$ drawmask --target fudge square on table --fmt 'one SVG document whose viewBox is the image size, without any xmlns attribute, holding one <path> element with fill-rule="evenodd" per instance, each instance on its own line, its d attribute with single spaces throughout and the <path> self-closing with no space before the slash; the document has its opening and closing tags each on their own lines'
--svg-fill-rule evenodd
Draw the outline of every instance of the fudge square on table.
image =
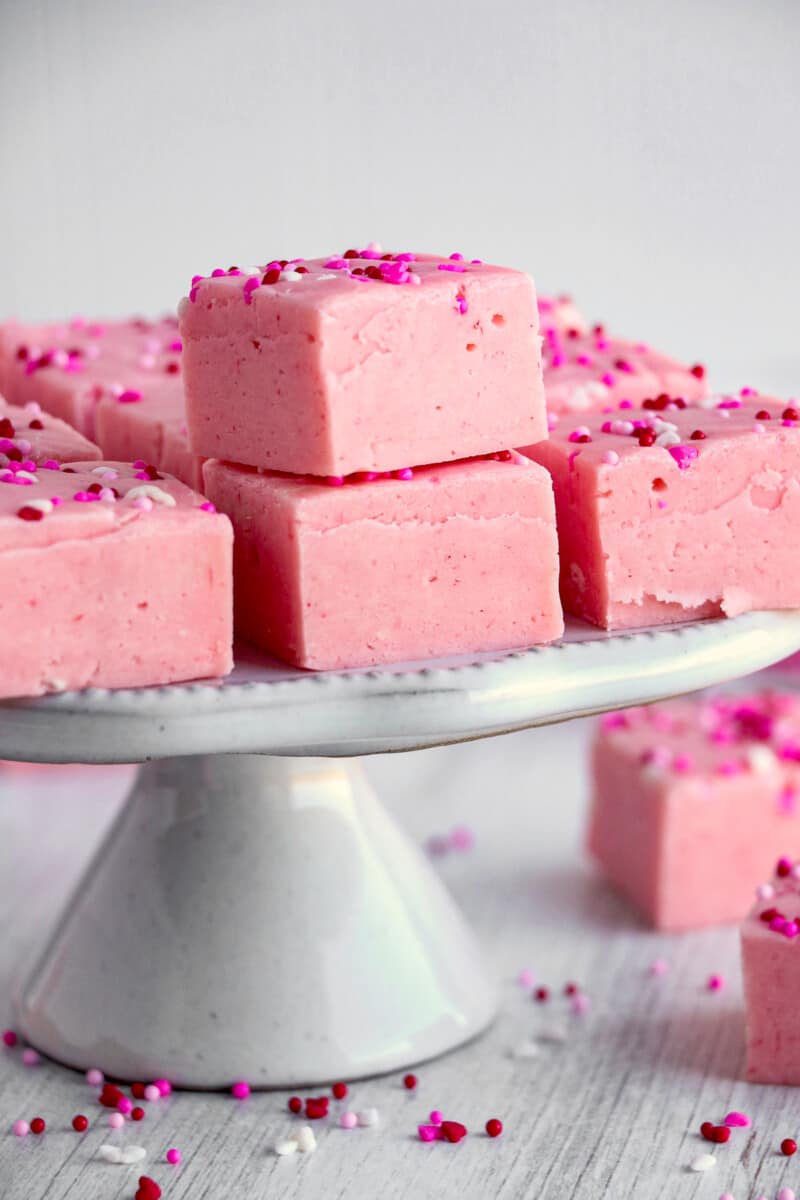
<svg viewBox="0 0 800 1200">
<path fill-rule="evenodd" d="M 746 1014 L 746 1078 L 752 1082 L 782 1085 L 800 1085 L 800 944 L 800 864 L 794 857 L 782 856 L 777 862 L 771 880 L 756 887 L 756 903 L 740 927 L 742 969 Z"/>
<path fill-rule="evenodd" d="M 551 472 L 555 491 L 560 542 L 562 599 L 566 610 L 606 629 L 617 629 L 739 613 L 751 610 L 800 608 L 800 571 L 795 567 L 800 551 L 800 413 L 794 403 L 746 395 L 708 398 L 695 404 L 663 396 L 609 416 L 599 414 L 561 426 L 545 441 L 525 452 Z"/>
<path fill-rule="evenodd" d="M 179 481 L 126 465 L 93 461 L 50 466 L 11 462 L 0 474 L 0 603 L 4 633 L 3 671 L 0 675 L 0 698 L 28 696 L 91 686 L 115 688 L 151 685 L 223 675 L 232 667 L 232 531 L 229 521 Z"/>
<path fill-rule="evenodd" d="M 690 698 L 605 715 L 599 723 L 592 753 L 593 792 L 588 829 L 588 849 L 613 885 L 634 903 L 649 923 L 662 930 L 679 930 L 741 920 L 751 901 L 753 879 L 787 846 L 800 850 L 800 698 L 790 694 L 766 693 L 749 696 L 726 695 L 713 698 Z M 709 870 L 709 846 L 720 869 Z"/>
<path fill-rule="evenodd" d="M 48 463 L 52 469 L 62 462 L 81 460 L 100 459 L 101 455 L 99 448 L 63 421 L 43 412 L 38 404 L 31 403 L 21 407 L 8 404 L 0 396 L 0 470 L 16 471 L 31 463 L 36 466 Z"/>
<path fill-rule="evenodd" d="M 386 255 L 369 248 L 326 259 L 279 261 L 245 273 L 236 268 L 197 278 L 179 308 L 190 444 L 198 455 L 281 471 L 339 477 L 362 471 L 384 471 L 465 458 L 539 440 L 546 432 L 536 298 L 532 279 L 523 272 L 465 260 L 462 256 Z"/>
<path fill-rule="evenodd" d="M 514 649 L 555 640 L 564 630 L 558 594 L 557 544 L 551 483 L 545 471 L 510 451 L 490 457 L 402 471 L 383 478 L 355 477 L 333 487 L 319 480 L 208 461 L 204 468 L 206 494 L 233 521 L 236 623 L 238 633 L 286 661 L 307 668 L 345 668 L 466 653 Z"/>
</svg>

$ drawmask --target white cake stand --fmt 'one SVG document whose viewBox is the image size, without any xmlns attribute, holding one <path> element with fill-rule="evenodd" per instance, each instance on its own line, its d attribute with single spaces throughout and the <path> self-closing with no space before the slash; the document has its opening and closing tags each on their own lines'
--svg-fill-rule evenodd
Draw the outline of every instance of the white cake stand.
<svg viewBox="0 0 800 1200">
<path fill-rule="evenodd" d="M 760 614 L 614 636 L 576 624 L 559 645 L 476 660 L 343 673 L 308 674 L 284 668 L 246 651 L 225 682 L 112 692 L 95 690 L 0 705 L 0 757 L 42 762 L 142 762 L 131 796 L 17 995 L 17 1018 L 25 1038 L 51 1056 L 74 1067 L 98 1066 L 113 1078 L 144 1081 L 163 1076 L 184 1087 L 221 1087 L 241 1078 L 261 1088 L 313 1084 L 399 1069 L 447 1050 L 478 1034 L 492 1018 L 495 1000 L 470 933 L 433 870 L 388 817 L 355 763 L 333 759 L 483 737 L 674 695 L 751 673 L 800 649 L 800 612 Z"/>
</svg>

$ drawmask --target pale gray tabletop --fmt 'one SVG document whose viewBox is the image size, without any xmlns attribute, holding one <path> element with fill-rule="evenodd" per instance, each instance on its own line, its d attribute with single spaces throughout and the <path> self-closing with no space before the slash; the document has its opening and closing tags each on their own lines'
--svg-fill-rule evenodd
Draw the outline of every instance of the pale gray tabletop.
<svg viewBox="0 0 800 1200">
<path fill-rule="evenodd" d="M 502 983 L 501 1017 L 487 1035 L 465 1049 L 419 1068 L 417 1093 L 406 1093 L 399 1076 L 353 1085 L 352 1106 L 379 1108 L 381 1128 L 346 1132 L 329 1122 L 314 1123 L 320 1144 L 314 1155 L 277 1159 L 270 1147 L 289 1125 L 285 1094 L 258 1094 L 242 1105 L 225 1096 L 183 1095 L 149 1106 L 145 1123 L 127 1128 L 123 1140 L 148 1148 L 147 1171 L 162 1185 L 165 1200 L 401 1200 L 592 1198 L 651 1200 L 716 1199 L 728 1189 L 739 1200 L 775 1195 L 781 1183 L 800 1191 L 800 1159 L 783 1159 L 777 1151 L 781 1138 L 800 1134 L 800 1092 L 741 1084 L 742 1020 L 736 930 L 725 929 L 669 938 L 646 931 L 584 861 L 580 850 L 587 722 L 575 722 L 485 742 L 368 760 L 367 769 L 401 821 L 420 840 L 466 823 L 477 835 L 474 850 L 442 857 L 439 868 L 484 941 L 490 965 Z M 52 914 L 114 813 L 129 776 L 128 768 L 6 768 L 0 772 L 0 996 L 5 999 L 27 948 Z M 96 1159 L 96 1149 L 109 1138 L 105 1116 L 80 1076 L 50 1064 L 24 1068 L 16 1051 L 0 1053 L 0 1197 L 4 1200 L 113 1200 L 133 1196 L 142 1167 L 111 1166 Z M 706 1175 L 691 1174 L 687 1165 L 708 1147 L 695 1133 L 703 1119 L 720 1120 L 732 1107 L 752 1114 L 755 1124 L 717 1149 L 717 1166 Z M 419 1143 L 415 1127 L 434 1107 L 469 1126 L 470 1136 L 458 1146 Z M 514 979 L 525 965 L 556 994 L 548 1005 L 536 1005 Z M 587 1016 L 570 1018 L 559 992 L 572 979 L 592 998 Z M 9 1132 L 14 1119 L 36 1115 L 49 1121 L 46 1136 L 18 1141 Z M 494 1142 L 481 1133 L 487 1117 L 501 1117 L 506 1133 Z M 81 1138 L 68 1127 L 77 1111 L 91 1118 L 90 1132 Z M 185 1161 L 177 1170 L 163 1161 L 167 1146 L 180 1147 Z M 724 990 L 711 994 L 704 984 L 712 971 L 726 977 Z M 647 973 L 656 956 L 670 965 L 661 979 Z M 537 1053 L 530 1058 L 517 1054 L 532 1039 Z"/>
</svg>

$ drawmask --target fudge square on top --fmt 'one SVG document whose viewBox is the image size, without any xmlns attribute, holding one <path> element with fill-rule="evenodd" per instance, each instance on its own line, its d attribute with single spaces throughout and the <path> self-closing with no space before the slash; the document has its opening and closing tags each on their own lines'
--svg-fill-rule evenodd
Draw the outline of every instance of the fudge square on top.
<svg viewBox="0 0 800 1200">
<path fill-rule="evenodd" d="M 740 613 L 750 610 L 800 608 L 800 413 L 794 403 L 756 397 L 746 388 L 741 396 L 711 397 L 693 404 L 663 396 L 609 416 L 598 414 L 560 426 L 550 438 L 525 452 L 552 472 L 556 500 L 560 544 L 562 601 L 568 611 L 606 629 L 615 629 Z"/>
<path fill-rule="evenodd" d="M 746 1078 L 752 1082 L 783 1085 L 800 1085 L 800 944 L 800 861 L 785 855 L 778 859 L 771 880 L 756 888 L 756 903 L 741 926 L 740 939 L 746 1015 Z"/>
<path fill-rule="evenodd" d="M 204 465 L 205 491 L 218 508 L 229 515 L 234 525 L 234 590 L 237 633 L 294 665 L 319 669 L 346 668 L 459 654 L 516 649 L 556 639 L 564 629 L 558 594 L 557 544 L 551 483 L 545 471 L 510 451 L 491 457 L 403 471 L 386 478 L 352 478 L 332 487 L 315 478 L 260 472 L 211 460 Z"/>
<path fill-rule="evenodd" d="M 649 923 L 662 930 L 678 930 L 741 920 L 750 903 L 753 878 L 787 846 L 800 847 L 800 699 L 792 694 L 764 693 L 685 699 L 608 714 L 599 721 L 592 752 L 592 796 L 587 839 L 588 849 L 613 885 L 634 903 Z"/>
<path fill-rule="evenodd" d="M 361 471 L 387 471 L 463 458 L 540 440 L 546 433 L 537 306 L 533 282 L 527 274 L 452 255 L 448 258 L 411 254 L 383 255 L 374 247 L 328 258 L 272 262 L 261 268 L 215 270 L 209 278 L 197 277 L 179 308 L 190 441 L 196 454 L 269 469 L 338 477 Z"/>
</svg>

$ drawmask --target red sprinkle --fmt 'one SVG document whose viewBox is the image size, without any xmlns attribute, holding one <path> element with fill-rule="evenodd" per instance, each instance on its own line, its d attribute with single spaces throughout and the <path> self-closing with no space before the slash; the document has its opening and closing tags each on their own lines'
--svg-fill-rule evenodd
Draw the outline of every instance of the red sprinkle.
<svg viewBox="0 0 800 1200">
<path fill-rule="evenodd" d="M 34 1117 L 30 1123 L 30 1132 L 36 1135 L 40 1135 L 46 1130 L 46 1122 L 40 1117 Z"/>
<path fill-rule="evenodd" d="M 790 1138 L 786 1138 L 781 1143 L 781 1151 L 784 1156 L 793 1156 L 797 1150 L 797 1144 L 795 1140 Z M 31 1128 L 33 1131 L 33 1123 L 31 1123 Z"/>
<path fill-rule="evenodd" d="M 692 440 L 704 440 L 707 436 L 702 430 L 696 429 L 691 433 L 690 438 Z"/>
<path fill-rule="evenodd" d="M 300 1097 L 294 1096 L 288 1100 L 288 1108 L 291 1113 L 296 1114 L 300 1114 L 303 1107 L 303 1103 Z"/>
<path fill-rule="evenodd" d="M 783 878 L 787 877 L 790 873 L 792 865 L 791 860 L 785 857 L 781 857 L 776 864 L 776 876 Z"/>
<path fill-rule="evenodd" d="M 3 1031 L 2 1036 L 2 1042 L 6 1047 L 11 1048 L 17 1044 L 18 1040 L 18 1036 L 15 1031 L 8 1029 Z"/>
<path fill-rule="evenodd" d="M 488 1120 L 487 1121 L 485 1127 L 487 1135 L 492 1138 L 495 1138 L 501 1135 L 503 1131 L 503 1127 L 502 1123 L 499 1119 L 493 1118 Z"/>
<path fill-rule="evenodd" d="M 727 1143 L 731 1135 L 731 1130 L 725 1125 L 718 1125 L 713 1127 L 710 1139 L 713 1143 L 723 1144 Z"/>
<path fill-rule="evenodd" d="M 281 276 L 281 270 L 277 268 L 272 268 L 263 275 L 262 284 L 274 284 L 278 282 Z"/>
<path fill-rule="evenodd" d="M 706 371 L 704 366 L 700 364 L 695 364 L 690 368 L 690 372 L 695 378 L 700 379 L 704 379 Z"/>
<path fill-rule="evenodd" d="M 705 1120 L 701 1125 L 700 1130 L 701 1136 L 708 1141 L 713 1141 L 713 1134 L 715 1127 L 713 1123 Z"/>
<path fill-rule="evenodd" d="M 761 409 L 756 414 L 756 419 L 763 421 L 771 419 L 771 414 L 766 410 Z"/>
<path fill-rule="evenodd" d="M 332 1090 L 333 1097 L 340 1100 L 346 1097 L 348 1093 L 348 1088 L 346 1084 L 342 1082 L 333 1083 Z"/>
<path fill-rule="evenodd" d="M 540 986 L 534 990 L 533 997 L 536 1002 L 543 1003 L 548 1001 L 550 993 L 548 987 Z"/>
<path fill-rule="evenodd" d="M 136 1122 L 142 1121 L 145 1117 L 145 1110 L 139 1106 L 135 1106 L 132 1110 L 130 1115 L 132 1120 Z"/>
<path fill-rule="evenodd" d="M 418 1080 L 414 1074 L 411 1073 L 404 1075 L 403 1082 L 404 1087 L 408 1090 L 412 1090 L 416 1088 Z"/>
<path fill-rule="evenodd" d="M 131 1086 L 130 1090 L 133 1097 L 140 1100 L 145 1099 L 145 1085 L 139 1082 L 135 1082 Z"/>
<path fill-rule="evenodd" d="M 43 510 L 37 507 L 28 505 L 23 505 L 17 512 L 17 516 L 22 519 L 28 521 L 37 521 L 43 519 L 44 515 Z"/>
<path fill-rule="evenodd" d="M 85 1132 L 88 1127 L 88 1120 L 85 1115 L 79 1114 L 72 1119 L 72 1128 L 77 1132 L 81 1133 Z"/>
<path fill-rule="evenodd" d="M 452 1143 L 457 1143 L 465 1137 L 467 1133 L 467 1129 L 463 1124 L 453 1121 L 442 1121 L 441 1128 L 443 1138 Z"/>
<path fill-rule="evenodd" d="M 576 994 L 579 990 L 577 985 L 573 982 L 568 982 L 564 988 L 564 995 L 568 996 L 572 996 Z"/>
<path fill-rule="evenodd" d="M 793 407 L 787 407 L 782 414 L 782 419 L 787 420 L 796 420 L 800 419 L 800 413 Z"/>
<path fill-rule="evenodd" d="M 134 1198 L 134 1200 L 161 1200 L 162 1192 L 160 1186 L 150 1177 L 143 1176 L 139 1178 L 139 1186 Z"/>
</svg>

